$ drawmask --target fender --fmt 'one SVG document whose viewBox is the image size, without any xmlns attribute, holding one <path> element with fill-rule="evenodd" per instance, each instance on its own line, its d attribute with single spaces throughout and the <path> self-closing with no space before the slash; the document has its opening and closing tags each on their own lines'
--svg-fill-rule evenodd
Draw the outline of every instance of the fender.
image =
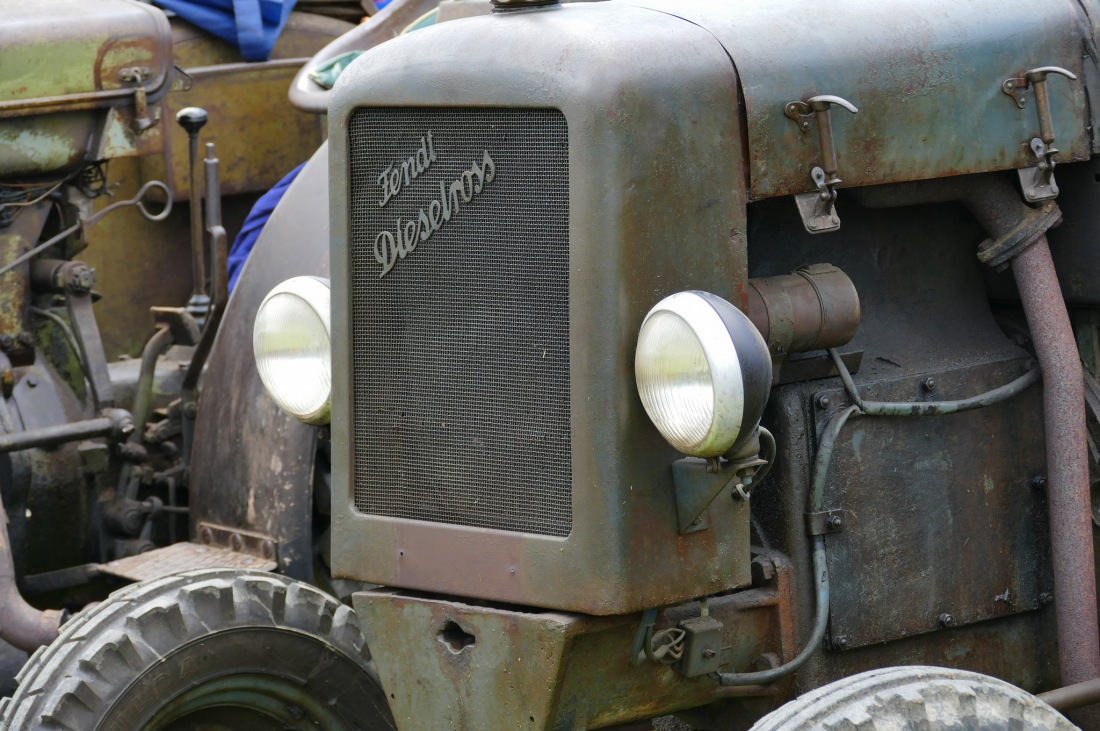
<svg viewBox="0 0 1100 731">
<path fill-rule="evenodd" d="M 253 321 L 260 302 L 272 287 L 289 277 L 301 275 L 329 276 L 328 164 L 327 143 L 319 149 L 287 190 L 264 228 L 235 288 L 211 353 L 196 416 L 190 487 L 192 539 L 199 543 L 199 525 L 204 522 L 263 534 L 276 542 L 279 571 L 296 579 L 312 579 L 312 484 L 317 430 L 283 413 L 267 395 L 255 366 L 252 348 Z"/>
</svg>

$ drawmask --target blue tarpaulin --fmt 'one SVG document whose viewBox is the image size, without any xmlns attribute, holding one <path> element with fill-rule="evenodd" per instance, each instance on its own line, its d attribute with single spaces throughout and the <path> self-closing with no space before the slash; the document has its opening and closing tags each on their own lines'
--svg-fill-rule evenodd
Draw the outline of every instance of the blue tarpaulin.
<svg viewBox="0 0 1100 731">
<path fill-rule="evenodd" d="M 217 36 L 238 46 L 245 61 L 263 61 L 267 60 L 297 0 L 154 0 L 157 5 L 174 12 L 184 19 Z"/>
</svg>

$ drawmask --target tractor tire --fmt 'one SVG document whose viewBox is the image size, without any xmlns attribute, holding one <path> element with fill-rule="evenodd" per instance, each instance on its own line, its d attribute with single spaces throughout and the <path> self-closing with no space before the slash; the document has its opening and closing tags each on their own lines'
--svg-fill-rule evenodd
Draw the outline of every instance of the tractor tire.
<svg viewBox="0 0 1100 731">
<path fill-rule="evenodd" d="M 390 730 L 396 728 L 353 611 L 309 585 L 266 572 L 216 569 L 188 572 L 125 587 L 100 604 L 72 618 L 55 642 L 38 650 L 17 677 L 16 694 L 0 703 L 0 727 L 13 731 L 34 729 L 180 731 L 187 729 L 251 731 L 276 729 Z"/>
<path fill-rule="evenodd" d="M 937 667 L 906 666 L 864 672 L 821 687 L 786 704 L 757 722 L 750 731 L 876 730 L 933 729 L 940 731 L 1073 731 L 1077 728 L 1058 712 L 1032 695 L 1004 681 L 972 672 Z"/>
</svg>

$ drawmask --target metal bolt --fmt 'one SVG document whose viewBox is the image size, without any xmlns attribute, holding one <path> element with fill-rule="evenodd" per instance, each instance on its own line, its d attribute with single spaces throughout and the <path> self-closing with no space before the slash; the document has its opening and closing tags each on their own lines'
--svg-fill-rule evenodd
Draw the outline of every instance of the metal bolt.
<svg viewBox="0 0 1100 731">
<path fill-rule="evenodd" d="M 826 408 L 830 406 L 831 400 L 828 396 L 823 394 L 818 396 L 816 401 L 818 408 Z"/>
<path fill-rule="evenodd" d="M 1045 475 L 1034 475 L 1029 482 L 1029 486 L 1033 489 L 1038 490 L 1046 490 L 1047 481 Z"/>
<path fill-rule="evenodd" d="M 1048 605 L 1054 601 L 1054 595 L 1050 592 L 1042 592 L 1039 596 L 1039 601 L 1041 605 Z"/>
<path fill-rule="evenodd" d="M 702 653 L 702 657 L 705 659 L 711 659 L 716 656 L 716 652 L 711 649 L 705 649 Z"/>
<path fill-rule="evenodd" d="M 184 405 L 182 410 L 185 416 L 192 419 L 196 417 L 197 411 L 197 403 L 190 401 Z"/>
<path fill-rule="evenodd" d="M 230 547 L 232 551 L 237 552 L 241 551 L 243 547 L 243 539 L 239 534 L 233 533 L 230 538 Z"/>
<path fill-rule="evenodd" d="M 28 331 L 24 331 L 19 334 L 17 339 L 20 344 L 27 347 L 33 347 L 35 341 L 34 337 L 32 333 Z"/>
<path fill-rule="evenodd" d="M 935 379 L 931 377 L 929 377 L 922 382 L 922 386 L 925 390 L 930 392 L 936 390 L 937 383 Z"/>
<path fill-rule="evenodd" d="M 836 649 L 842 650 L 848 647 L 850 643 L 850 639 L 848 636 L 840 635 L 832 639 L 832 646 Z"/>
<path fill-rule="evenodd" d="M 939 615 L 937 620 L 939 625 L 945 627 L 950 627 L 955 625 L 956 621 L 953 615 L 949 613 L 943 613 Z"/>
<path fill-rule="evenodd" d="M 37 387 L 39 381 L 36 377 L 32 375 L 27 377 L 27 385 L 32 388 Z"/>
<path fill-rule="evenodd" d="M 262 549 L 262 554 L 264 558 L 274 559 L 275 555 L 275 545 L 273 541 L 268 540 L 263 542 Z"/>
<path fill-rule="evenodd" d="M 211 529 L 207 527 L 203 527 L 200 531 L 200 536 L 202 543 L 207 544 L 211 544 L 213 540 L 213 537 Z"/>
<path fill-rule="evenodd" d="M 834 515 L 829 518 L 829 525 L 834 529 L 840 529 L 843 525 L 843 518 L 838 515 Z"/>
</svg>

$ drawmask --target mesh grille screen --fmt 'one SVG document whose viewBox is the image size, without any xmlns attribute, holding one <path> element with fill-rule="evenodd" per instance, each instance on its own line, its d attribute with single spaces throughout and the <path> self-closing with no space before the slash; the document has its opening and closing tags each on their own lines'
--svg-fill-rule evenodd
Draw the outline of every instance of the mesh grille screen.
<svg viewBox="0 0 1100 731">
<path fill-rule="evenodd" d="M 350 124 L 350 231 L 354 487 L 356 509 L 370 514 L 556 536 L 567 536 L 572 526 L 569 357 L 568 152 L 566 121 L 560 111 L 544 109 L 365 108 L 355 111 Z M 390 183 L 378 182 L 388 167 Z"/>
</svg>

